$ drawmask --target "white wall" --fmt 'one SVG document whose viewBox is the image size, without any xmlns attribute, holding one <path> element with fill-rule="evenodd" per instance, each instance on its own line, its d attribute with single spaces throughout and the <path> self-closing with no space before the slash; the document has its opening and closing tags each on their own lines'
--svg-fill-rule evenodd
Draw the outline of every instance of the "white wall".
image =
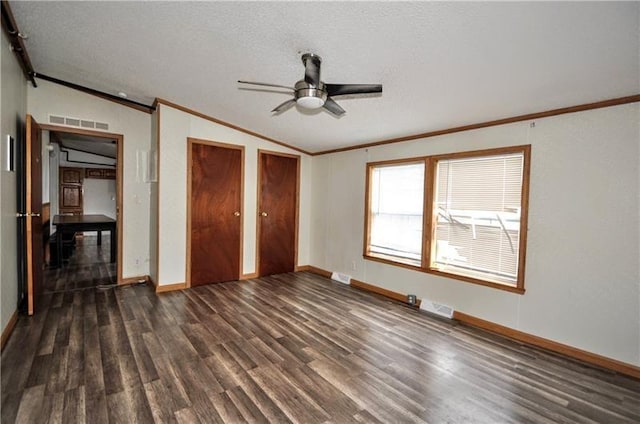
<svg viewBox="0 0 640 424">
<path fill-rule="evenodd" d="M 0 331 L 4 330 L 11 316 L 16 310 L 18 299 L 17 235 L 16 202 L 16 173 L 6 171 L 4 166 L 6 153 L 6 143 L 7 135 L 14 137 L 16 144 L 25 142 L 25 133 L 24 128 L 26 112 L 26 81 L 14 55 L 9 49 L 9 42 L 3 31 L 0 41 L 0 63 L 1 69 L 0 76 L 0 143 L 1 147 L 0 160 L 2 166 L 0 173 L 0 196 L 1 200 L 0 213 Z"/>
<path fill-rule="evenodd" d="M 640 106 L 638 103 L 536 120 L 534 128 L 524 122 L 390 145 L 314 157 L 312 177 L 313 183 L 311 215 L 311 264 L 327 270 L 344 272 L 360 280 L 401 293 L 410 293 L 453 306 L 456 310 L 518 330 L 636 365 L 640 365 L 640 250 L 639 182 Z M 532 144 L 528 245 L 524 296 L 509 292 L 366 260 L 362 258 L 365 170 L 365 162 L 516 145 Z"/>
<path fill-rule="evenodd" d="M 83 184 L 83 210 L 85 214 L 103 214 L 112 218 L 116 218 L 116 180 L 111 179 L 85 178 Z"/>
<path fill-rule="evenodd" d="M 83 214 L 100 214 L 105 215 L 111 218 L 116 218 L 116 179 L 111 179 L 85 178 L 83 182 Z M 96 231 L 92 232 L 85 232 L 85 235 L 96 235 Z"/>
<path fill-rule="evenodd" d="M 182 283 L 186 281 L 186 241 L 187 137 L 191 137 L 245 146 L 243 236 L 243 274 L 250 274 L 255 272 L 257 197 L 257 150 L 262 149 L 297 154 L 298 152 L 192 115 L 165 105 L 160 105 L 159 180 L 159 266 L 158 280 L 159 285 Z M 311 157 L 301 153 L 301 164 L 298 260 L 298 265 L 307 265 L 309 260 L 309 230 L 311 175 Z"/>
<path fill-rule="evenodd" d="M 109 123 L 109 132 L 124 135 L 123 172 L 123 210 L 121 214 L 121 223 L 123 230 L 123 249 L 122 256 L 123 278 L 145 275 L 149 273 L 149 237 L 148 230 L 149 208 L 149 184 L 138 180 L 136 151 L 148 151 L 150 146 L 151 115 L 62 86 L 38 79 L 38 88 L 28 87 L 28 110 L 38 122 L 47 123 L 49 114 L 74 117 Z"/>
</svg>

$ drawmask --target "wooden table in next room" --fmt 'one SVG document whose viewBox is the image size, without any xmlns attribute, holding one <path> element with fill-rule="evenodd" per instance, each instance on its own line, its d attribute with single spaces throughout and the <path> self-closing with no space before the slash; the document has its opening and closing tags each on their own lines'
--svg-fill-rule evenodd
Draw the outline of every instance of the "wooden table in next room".
<svg viewBox="0 0 640 424">
<path fill-rule="evenodd" d="M 101 231 L 110 231 L 110 262 L 115 262 L 116 258 L 116 220 L 104 215 L 95 214 L 97 215 L 55 215 L 53 223 L 56 227 L 56 243 L 58 255 L 57 256 L 57 267 L 62 266 L 62 251 L 63 233 L 69 233 L 87 231 L 97 231 L 98 237 L 97 244 L 101 246 Z"/>
</svg>

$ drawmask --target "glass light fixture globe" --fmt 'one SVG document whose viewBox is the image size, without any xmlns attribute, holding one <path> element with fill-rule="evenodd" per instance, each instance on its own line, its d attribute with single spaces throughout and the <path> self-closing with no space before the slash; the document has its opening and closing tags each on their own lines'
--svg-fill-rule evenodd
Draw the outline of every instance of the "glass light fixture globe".
<svg viewBox="0 0 640 424">
<path fill-rule="evenodd" d="M 312 96 L 308 97 L 301 97 L 297 99 L 297 104 L 302 107 L 306 109 L 316 109 L 320 108 L 324 105 L 325 101 L 324 99 L 316 97 L 310 97 Z"/>
</svg>

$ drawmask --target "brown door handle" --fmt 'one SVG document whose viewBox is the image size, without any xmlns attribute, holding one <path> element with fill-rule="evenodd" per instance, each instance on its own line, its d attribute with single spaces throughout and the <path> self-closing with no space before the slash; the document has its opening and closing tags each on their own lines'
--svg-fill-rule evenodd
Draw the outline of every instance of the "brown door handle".
<svg viewBox="0 0 640 424">
<path fill-rule="evenodd" d="M 269 215 L 265 212 L 261 212 L 260 216 L 261 215 L 263 217 L 265 217 Z"/>
<path fill-rule="evenodd" d="M 234 212 L 234 216 L 239 217 L 240 216 L 240 212 L 239 211 L 235 211 L 237 212 Z"/>
</svg>

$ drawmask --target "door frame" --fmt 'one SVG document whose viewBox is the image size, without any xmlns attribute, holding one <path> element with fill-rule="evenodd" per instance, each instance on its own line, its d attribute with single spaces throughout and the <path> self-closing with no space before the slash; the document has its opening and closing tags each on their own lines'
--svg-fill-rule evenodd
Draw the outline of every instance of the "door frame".
<svg viewBox="0 0 640 424">
<path fill-rule="evenodd" d="M 187 179 L 186 202 L 186 237 L 185 288 L 191 288 L 191 252 L 192 248 L 191 231 L 192 227 L 191 210 L 192 182 L 192 167 L 193 163 L 192 152 L 192 148 L 194 144 L 200 144 L 210 146 L 236 150 L 240 150 L 241 154 L 240 175 L 241 173 L 240 188 L 240 206 L 241 220 L 240 224 L 239 263 L 238 278 L 241 279 L 243 275 L 244 225 L 244 199 L 245 185 L 244 187 L 245 146 L 209 140 L 187 137 Z"/>
<path fill-rule="evenodd" d="M 103 132 L 46 124 L 40 124 L 41 130 L 45 130 L 79 135 L 83 135 L 100 138 L 115 140 L 117 149 L 116 158 L 116 219 L 117 237 L 116 280 L 119 285 L 124 284 L 122 275 L 123 237 L 123 218 L 124 214 L 123 201 L 123 152 L 124 136 L 120 134 Z"/>
<path fill-rule="evenodd" d="M 263 155 L 272 155 L 284 157 L 295 158 L 297 162 L 296 171 L 296 199 L 294 253 L 294 272 L 298 267 L 299 223 L 300 194 L 301 155 L 299 155 L 263 149 L 257 149 L 257 161 L 256 212 L 256 232 L 255 265 L 255 275 L 261 277 L 260 266 L 260 247 L 261 225 L 261 205 L 262 163 L 261 159 Z"/>
</svg>

